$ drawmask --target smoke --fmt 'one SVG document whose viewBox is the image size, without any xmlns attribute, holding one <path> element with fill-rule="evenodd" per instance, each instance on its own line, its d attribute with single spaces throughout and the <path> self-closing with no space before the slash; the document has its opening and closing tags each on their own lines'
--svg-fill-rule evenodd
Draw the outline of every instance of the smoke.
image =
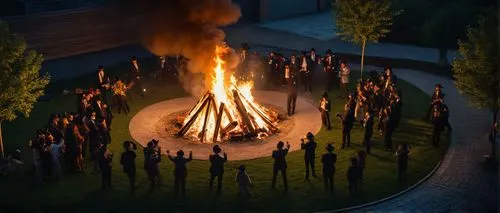
<svg viewBox="0 0 500 213">
<path fill-rule="evenodd" d="M 213 61 L 215 46 L 223 44 L 225 36 L 224 32 L 218 27 L 230 25 L 237 22 L 241 14 L 239 6 L 230 0 L 116 0 L 122 13 L 127 17 L 133 17 L 133 21 L 129 22 L 138 34 L 143 45 L 155 55 L 182 55 L 190 59 L 187 65 L 189 72 L 181 74 L 180 79 L 184 86 L 188 85 L 188 91 L 197 94 L 194 90 L 199 89 L 199 78 L 191 75 L 194 73 L 205 73 L 213 67 Z M 238 57 L 229 57 L 229 60 L 233 60 Z M 234 64 L 238 62 L 230 62 L 230 64 Z"/>
</svg>

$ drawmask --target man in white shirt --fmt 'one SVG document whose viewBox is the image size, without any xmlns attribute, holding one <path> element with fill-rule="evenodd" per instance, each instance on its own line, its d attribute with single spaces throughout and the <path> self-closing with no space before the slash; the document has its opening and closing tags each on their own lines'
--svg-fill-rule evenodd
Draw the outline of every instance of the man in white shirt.
<svg viewBox="0 0 500 213">
<path fill-rule="evenodd" d="M 347 66 L 346 62 L 344 61 L 342 61 L 340 65 L 340 69 L 339 73 L 340 79 L 340 93 L 339 97 L 343 98 L 347 97 L 348 89 L 347 89 L 349 82 L 350 70 Z"/>
</svg>

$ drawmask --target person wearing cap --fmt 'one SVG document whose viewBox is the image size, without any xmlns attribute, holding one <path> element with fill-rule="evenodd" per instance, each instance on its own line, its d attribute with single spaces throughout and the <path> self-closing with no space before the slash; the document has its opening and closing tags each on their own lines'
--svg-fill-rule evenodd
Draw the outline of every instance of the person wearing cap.
<svg viewBox="0 0 500 213">
<path fill-rule="evenodd" d="M 214 154 L 210 155 L 209 158 L 210 163 L 211 163 L 209 171 L 211 175 L 209 184 L 210 188 L 210 191 L 212 191 L 215 178 L 217 178 L 217 193 L 220 194 L 222 186 L 222 182 L 224 171 L 224 163 L 227 162 L 227 155 L 224 151 L 222 157 L 220 154 L 222 150 L 219 145 L 215 145 L 212 150 Z"/>
<path fill-rule="evenodd" d="M 288 92 L 287 99 L 287 110 L 288 116 L 292 116 L 295 112 L 296 103 L 297 97 L 297 81 L 294 75 L 287 81 L 287 88 Z"/>
<path fill-rule="evenodd" d="M 274 159 L 273 170 L 272 185 L 270 186 L 274 189 L 275 187 L 277 175 L 278 172 L 281 172 L 282 178 L 283 178 L 284 190 L 286 193 L 288 190 L 287 174 L 286 172 L 287 168 L 286 155 L 287 155 L 290 148 L 290 145 L 287 141 L 287 146 L 288 147 L 284 148 L 285 143 L 281 141 L 280 140 L 277 144 L 277 149 L 272 152 L 272 158 Z"/>
<path fill-rule="evenodd" d="M 327 152 L 327 153 L 323 154 L 321 160 L 321 161 L 323 165 L 323 177 L 325 190 L 330 193 L 334 193 L 334 180 L 335 168 L 335 164 L 337 160 L 337 156 L 334 152 L 333 154 L 334 146 L 330 143 L 329 142 L 325 148 Z"/>
<path fill-rule="evenodd" d="M 326 74 L 325 79 L 325 87 L 326 91 L 331 91 L 332 85 L 335 77 L 334 70 L 335 64 L 334 59 L 332 55 L 332 51 L 329 49 L 328 49 L 322 63 L 323 63 L 323 70 L 325 73 Z"/>
<path fill-rule="evenodd" d="M 315 167 L 315 152 L 317 145 L 317 144 L 314 139 L 314 135 L 310 132 L 308 132 L 306 136 L 307 144 L 304 139 L 301 139 L 301 150 L 305 150 L 304 158 L 305 162 L 306 172 L 305 176 L 305 180 L 309 180 L 309 168 L 311 168 L 313 178 L 314 177 L 318 177 L 316 176 Z"/>
<path fill-rule="evenodd" d="M 167 154 L 169 158 L 174 164 L 175 166 L 174 171 L 174 175 L 175 195 L 177 196 L 180 190 L 184 198 L 186 190 L 186 186 L 187 170 L 186 164 L 192 161 L 192 151 L 190 151 L 189 156 L 189 158 L 185 158 L 183 150 L 179 150 L 176 157 L 172 157 L 170 154 L 169 150 L 167 150 Z"/>
<path fill-rule="evenodd" d="M 327 92 L 324 92 L 320 101 L 319 105 L 319 109 L 321 113 L 322 122 L 327 128 L 327 130 L 331 130 L 330 116 L 331 104 L 329 98 L 328 100 L 328 96 Z"/>
<path fill-rule="evenodd" d="M 123 171 L 127 174 L 129 180 L 131 193 L 133 194 L 135 191 L 135 184 L 136 168 L 135 161 L 136 157 L 136 153 L 133 151 L 137 148 L 136 147 L 134 143 L 130 141 L 125 141 L 123 144 L 125 151 L 121 154 L 120 163 L 123 167 Z"/>
</svg>

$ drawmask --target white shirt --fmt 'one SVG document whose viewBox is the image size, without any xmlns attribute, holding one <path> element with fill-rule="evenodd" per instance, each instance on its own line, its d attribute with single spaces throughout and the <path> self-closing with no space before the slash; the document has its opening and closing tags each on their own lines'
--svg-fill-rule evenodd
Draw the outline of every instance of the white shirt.
<svg viewBox="0 0 500 213">
<path fill-rule="evenodd" d="M 311 53 L 311 59 L 314 63 L 316 61 L 315 58 L 315 53 Z"/>
<path fill-rule="evenodd" d="M 302 61 L 301 68 L 301 70 L 299 71 L 303 72 L 307 71 L 307 62 L 305 56 Z"/>
<path fill-rule="evenodd" d="M 320 105 L 321 109 L 324 109 L 322 110 L 327 111 L 326 106 L 328 102 L 326 99 L 322 99 Z"/>
<path fill-rule="evenodd" d="M 349 83 L 349 80 L 350 70 L 346 65 L 345 67 L 341 69 L 341 75 L 340 73 L 341 77 L 340 75 L 341 79 L 341 83 Z"/>
</svg>

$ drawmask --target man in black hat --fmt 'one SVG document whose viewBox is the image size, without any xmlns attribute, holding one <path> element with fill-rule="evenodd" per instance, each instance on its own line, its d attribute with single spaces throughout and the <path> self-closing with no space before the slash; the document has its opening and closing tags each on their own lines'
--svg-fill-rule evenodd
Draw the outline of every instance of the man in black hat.
<svg viewBox="0 0 500 213">
<path fill-rule="evenodd" d="M 365 117 L 363 121 L 363 125 L 365 129 L 364 134 L 364 140 L 363 142 L 366 148 L 366 153 L 369 154 L 370 154 L 371 146 L 371 138 L 373 134 L 374 117 L 373 113 L 374 115 L 373 109 L 369 109 L 365 114 Z"/>
<path fill-rule="evenodd" d="M 296 103 L 297 97 L 297 81 L 295 77 L 291 77 L 287 82 L 288 93 L 287 100 L 287 110 L 288 116 L 292 116 L 294 114 L 295 110 Z"/>
<path fill-rule="evenodd" d="M 311 168 L 313 177 L 316 177 L 315 168 L 315 152 L 317 145 L 317 144 L 314 140 L 314 135 L 310 132 L 308 132 L 306 136 L 307 142 L 307 144 L 304 139 L 305 138 L 301 139 L 301 149 L 306 151 L 304 157 L 306 169 L 305 180 L 309 180 L 309 167 Z"/>
<path fill-rule="evenodd" d="M 210 191 L 212 191 L 215 178 L 217 177 L 217 193 L 220 194 L 222 185 L 223 174 L 224 172 L 224 163 L 227 162 L 227 155 L 224 151 L 223 156 L 224 157 L 220 156 L 220 152 L 223 150 L 218 146 L 220 145 L 215 145 L 212 150 L 214 154 L 213 154 L 209 156 L 209 160 L 211 164 L 210 166 L 210 170 L 209 170 L 211 175 L 210 180 Z"/>
<path fill-rule="evenodd" d="M 334 59 L 332 55 L 332 52 L 329 48 L 324 59 L 323 60 L 323 70 L 326 75 L 325 76 L 325 88 L 327 91 L 331 91 L 332 86 L 335 76 L 334 70 L 335 64 Z"/>
<path fill-rule="evenodd" d="M 329 142 L 325 148 L 327 151 L 327 153 L 323 154 L 321 160 L 323 164 L 323 178 L 326 192 L 333 193 L 334 191 L 334 179 L 333 179 L 335 171 L 335 164 L 337 160 L 337 155 L 333 152 L 334 148 L 332 144 L 330 143 Z"/>
<path fill-rule="evenodd" d="M 281 172 L 283 178 L 284 190 L 286 192 L 288 191 L 288 187 L 286 171 L 287 170 L 286 155 L 287 155 L 290 148 L 290 145 L 287 141 L 287 147 L 283 149 L 284 145 L 284 142 L 280 141 L 277 144 L 277 149 L 272 152 L 272 156 L 274 160 L 273 173 L 272 184 L 272 188 L 275 188 L 276 179 L 278 171 L 279 172 Z"/>
<path fill-rule="evenodd" d="M 110 87 L 110 81 L 109 76 L 107 76 L 102 65 L 99 65 L 98 68 L 98 84 L 104 92 L 105 91 Z"/>
<path fill-rule="evenodd" d="M 309 62 L 307 55 L 305 51 L 303 51 L 299 61 L 299 65 L 300 81 L 302 85 L 304 85 L 305 92 L 306 91 L 311 91 L 311 83 L 309 65 L 308 66 Z"/>
<path fill-rule="evenodd" d="M 442 88 L 443 88 L 441 84 L 436 84 L 435 87 L 434 91 L 431 97 L 431 102 L 429 107 L 425 118 L 426 120 L 429 119 L 429 118 L 434 107 L 438 106 L 439 104 L 444 103 L 444 99 L 445 95 L 446 94 L 442 93 Z"/>
<path fill-rule="evenodd" d="M 150 191 L 151 191 L 155 188 L 156 183 L 161 184 L 161 180 L 160 178 L 158 164 L 161 160 L 161 149 L 158 145 L 158 140 L 153 139 L 149 142 L 148 142 L 147 146 L 144 150 L 144 169 L 146 170 L 148 177 L 150 181 Z"/>
<path fill-rule="evenodd" d="M 113 154 L 108 150 L 104 144 L 100 144 L 100 145 L 98 149 L 98 159 L 101 176 L 101 189 L 103 192 L 106 188 L 110 188 L 112 186 L 111 181 L 112 162 Z"/>
<path fill-rule="evenodd" d="M 274 51 L 270 53 L 269 52 L 268 61 L 268 81 L 273 82 L 273 83 L 279 80 L 279 61 L 277 56 L 275 52 Z"/>
<path fill-rule="evenodd" d="M 341 119 L 342 125 L 342 149 L 346 148 L 345 147 L 345 146 L 350 147 L 351 145 L 351 130 L 352 130 L 355 119 L 354 115 L 354 111 L 352 107 L 347 104 L 345 106 L 345 111 L 343 116 L 339 113 L 336 115 Z"/>
<path fill-rule="evenodd" d="M 134 86 L 140 89 L 141 93 L 141 96 L 145 96 L 147 89 L 144 87 L 143 82 L 143 76 L 144 72 L 140 66 L 138 61 L 136 57 L 134 55 L 131 60 L 131 73 L 132 77 L 131 82 L 131 86 L 129 87 L 134 87 Z"/>
<path fill-rule="evenodd" d="M 190 151 L 189 156 L 189 158 L 185 158 L 183 150 L 179 150 L 176 157 L 172 157 L 170 154 L 169 150 L 167 150 L 167 154 L 169 158 L 174 164 L 175 165 L 174 172 L 175 196 L 176 195 L 177 196 L 180 190 L 183 197 L 185 196 L 186 189 L 187 167 L 186 168 L 187 163 L 191 162 L 192 160 L 192 151 Z"/>
<path fill-rule="evenodd" d="M 313 47 L 309 53 L 308 60 L 309 60 L 308 63 L 309 68 L 308 68 L 310 71 L 308 80 L 310 85 L 309 92 L 313 91 L 312 90 L 312 84 L 317 67 L 318 64 L 320 64 L 320 56 L 316 54 L 316 50 Z"/>
<path fill-rule="evenodd" d="M 327 128 L 327 130 L 331 130 L 330 116 L 329 115 L 331 108 L 330 100 L 328 99 L 328 95 L 326 91 L 324 94 L 323 92 L 322 98 L 320 101 L 319 105 L 319 109 L 321 113 L 322 120 L 323 126 L 324 124 Z"/>
<path fill-rule="evenodd" d="M 136 167 L 135 165 L 136 153 L 133 151 L 136 150 L 136 146 L 133 142 L 129 141 L 124 141 L 123 146 L 125 150 L 121 155 L 120 163 L 123 167 L 123 171 L 127 174 L 129 180 L 131 193 L 134 194 L 135 190 L 135 183 Z"/>
</svg>

